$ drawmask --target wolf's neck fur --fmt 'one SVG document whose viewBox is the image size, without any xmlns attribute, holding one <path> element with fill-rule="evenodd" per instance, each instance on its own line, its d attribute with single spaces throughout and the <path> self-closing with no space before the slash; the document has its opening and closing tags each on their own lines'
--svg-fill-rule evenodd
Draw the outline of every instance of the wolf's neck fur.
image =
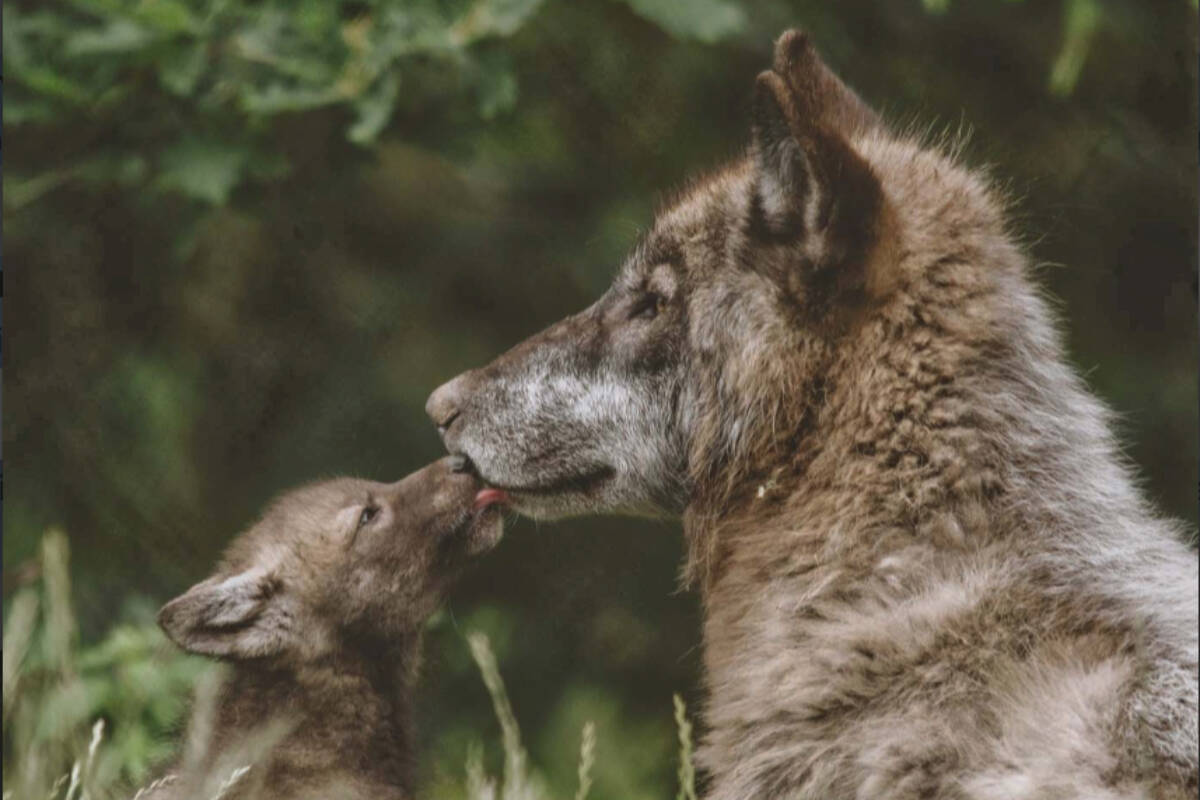
<svg viewBox="0 0 1200 800">
<path fill-rule="evenodd" d="M 936 548 L 943 557 L 997 544 L 1044 553 L 1082 548 L 1129 550 L 1130 542 L 1107 541 L 1104 531 L 1125 525 L 1158 525 L 1145 508 L 1117 454 L 1108 427 L 1108 415 L 1065 364 L 1043 305 L 1023 278 L 1000 267 L 991 283 L 950 291 L 933 266 L 931 280 L 938 288 L 924 296 L 919 289 L 853 334 L 855 346 L 833 348 L 819 370 L 821 386 L 808 388 L 807 399 L 781 398 L 767 433 L 744 436 L 754 449 L 733 463 L 723 485 L 689 507 L 685 522 L 695 552 L 708 561 L 703 588 L 711 588 L 726 567 L 751 556 L 765 569 L 771 560 L 796 566 L 798 558 L 845 568 L 861 557 L 879 563 L 889 552 L 914 547 Z M 786 541 L 760 541 L 782 527 L 794 535 Z M 964 330 L 963 312 L 981 316 Z"/>
<path fill-rule="evenodd" d="M 872 733 L 857 726 L 888 709 L 911 720 L 884 723 L 929 733 L 928 744 L 895 744 L 897 764 L 961 757 L 943 726 L 956 719 L 964 732 L 979 721 L 954 709 L 980 707 L 978 688 L 1028 660 L 1070 685 L 1098 687 L 1082 706 L 1113 739 L 1068 739 L 1111 761 L 1113 780 L 1158 780 L 1139 764 L 1177 764 L 1183 780 L 1194 774 L 1197 639 L 1195 628 L 1195 557 L 1185 551 L 1176 528 L 1149 513 L 1116 451 L 1104 410 L 1065 363 L 1047 311 L 1027 280 L 1016 248 L 992 246 L 998 260 L 968 266 L 950 259 L 931 264 L 882 309 L 829 350 L 803 400 L 781 398 L 757 431 L 742 435 L 752 445 L 709 492 L 701 490 L 685 515 L 685 529 L 705 604 L 705 659 L 711 731 L 700 758 L 720 778 L 714 797 L 757 796 L 791 780 L 817 796 L 842 796 Z M 1047 726 L 1066 712 L 1067 691 L 1028 712 Z M 871 763 L 887 786 L 890 753 Z M 918 698 L 943 710 L 922 718 Z M 999 718 L 1014 712 L 1001 705 L 985 709 Z M 901 709 L 894 697 L 911 698 Z"/>
<path fill-rule="evenodd" d="M 343 647 L 335 658 L 293 669 L 279 669 L 250 662 L 236 663 L 215 696 L 206 732 L 192 731 L 208 740 L 200 749 L 200 769 L 209 773 L 212 769 L 243 766 L 231 749 L 251 754 L 246 760 L 269 797 L 298 795 L 330 784 L 344 791 L 384 797 L 413 795 L 414 741 L 412 729 L 411 687 L 420 655 L 420 636 L 416 634 L 385 645 L 356 642 Z"/>
</svg>

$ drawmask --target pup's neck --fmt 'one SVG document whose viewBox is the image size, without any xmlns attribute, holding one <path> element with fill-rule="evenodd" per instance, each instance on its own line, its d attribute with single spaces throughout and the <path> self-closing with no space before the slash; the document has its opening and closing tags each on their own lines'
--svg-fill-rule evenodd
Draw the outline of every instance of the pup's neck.
<svg viewBox="0 0 1200 800">
<path fill-rule="evenodd" d="M 420 633 L 414 633 L 393 641 L 355 639 L 344 642 L 337 655 L 295 668 L 248 662 L 236 664 L 215 699 L 210 744 L 205 750 L 209 769 L 229 748 L 246 747 L 243 737 L 259 735 L 268 749 L 257 758 L 258 774 L 273 791 L 289 782 L 297 791 L 344 779 L 357 787 L 385 788 L 407 796 L 412 794 L 415 744 L 412 728 L 411 688 L 420 658 Z"/>
</svg>

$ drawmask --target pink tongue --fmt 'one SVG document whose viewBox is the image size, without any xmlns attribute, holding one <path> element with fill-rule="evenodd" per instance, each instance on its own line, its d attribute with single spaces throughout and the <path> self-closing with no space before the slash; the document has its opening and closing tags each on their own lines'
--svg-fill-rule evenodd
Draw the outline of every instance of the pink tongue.
<svg viewBox="0 0 1200 800">
<path fill-rule="evenodd" d="M 506 492 L 502 490 L 493 488 L 489 488 L 478 491 L 474 499 L 473 509 L 477 511 L 484 509 L 495 504 L 500 504 L 508 502 L 509 498 Z"/>
</svg>

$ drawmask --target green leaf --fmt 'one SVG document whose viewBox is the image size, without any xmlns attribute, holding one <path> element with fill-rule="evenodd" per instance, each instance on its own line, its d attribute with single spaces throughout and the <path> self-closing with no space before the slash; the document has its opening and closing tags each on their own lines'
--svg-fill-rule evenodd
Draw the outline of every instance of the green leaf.
<svg viewBox="0 0 1200 800">
<path fill-rule="evenodd" d="M 185 195 L 217 205 L 224 204 L 240 180 L 249 155 L 245 147 L 209 140 L 189 138 L 171 147 L 162 153 L 160 161 L 160 173 L 157 182 L 160 188 L 177 191 Z"/>
<path fill-rule="evenodd" d="M 347 133 L 347 138 L 356 144 L 365 145 L 373 142 L 390 120 L 398 96 L 399 80 L 393 71 L 374 83 L 373 87 L 354 101 L 354 109 L 358 117 Z"/>
<path fill-rule="evenodd" d="M 516 104 L 518 87 L 511 60 L 503 51 L 491 50 L 483 53 L 471 64 L 470 78 L 476 86 L 478 109 L 480 116 L 485 119 L 491 119 L 512 109 Z"/>
<path fill-rule="evenodd" d="M 70 36 L 65 43 L 65 52 L 71 56 L 112 55 L 132 53 L 144 49 L 155 41 L 155 36 L 138 24 L 124 19 L 117 19 L 100 28 L 85 30 Z"/>
<path fill-rule="evenodd" d="M 746 24 L 745 15 L 741 8 L 726 0 L 624 0 L 634 12 L 657 25 L 674 37 L 680 39 L 692 39 L 709 43 L 715 42 L 741 32 Z"/>
<path fill-rule="evenodd" d="M 82 670 L 110 669 L 123 663 L 147 659 L 164 640 L 157 631 L 151 628 L 138 628 L 128 625 L 119 625 L 110 631 L 104 640 L 89 648 L 81 650 L 77 657 L 76 666 Z"/>
<path fill-rule="evenodd" d="M 345 98 L 333 87 L 319 89 L 301 88 L 291 88 L 279 83 L 274 83 L 262 89 L 250 86 L 244 87 L 241 97 L 241 108 L 248 113 L 265 116 L 289 112 L 305 111 L 339 102 Z"/>
<path fill-rule="evenodd" d="M 186 4 L 175 0 L 144 0 L 136 5 L 134 12 L 137 19 L 147 25 L 165 34 L 190 33 L 199 33 L 202 27 L 200 23 Z"/>
<path fill-rule="evenodd" d="M 330 32 L 336 30 L 341 23 L 339 4 L 330 2 L 326 0 L 308 0 L 296 4 L 292 16 L 295 25 L 304 35 L 314 37 L 328 36 Z"/>
<path fill-rule="evenodd" d="M 139 183 L 144 179 L 146 171 L 145 159 L 139 154 L 116 154 L 100 152 L 95 155 L 71 162 L 58 169 L 42 171 L 28 177 L 16 174 L 11 169 L 4 175 L 4 204 L 6 209 L 16 210 L 39 200 L 61 186 L 76 180 L 96 185 L 113 183 L 124 186 L 131 186 Z"/>
<path fill-rule="evenodd" d="M 35 93 L 76 105 L 88 102 L 91 96 L 86 87 L 47 67 L 30 66 L 26 68 L 12 71 L 13 77 L 20 83 Z"/>
<path fill-rule="evenodd" d="M 325 40 L 300 37 L 288 15 L 277 10 L 268 10 L 254 16 L 252 24 L 241 27 L 229 41 L 229 52 L 245 62 L 309 85 L 321 85 L 333 80 L 340 74 L 345 58 L 345 46 L 340 41 L 336 29 L 330 30 Z"/>
<path fill-rule="evenodd" d="M 127 186 L 135 185 L 144 180 L 147 170 L 145 158 L 139 154 L 121 154 L 101 153 L 93 157 L 82 160 L 76 165 L 75 176 L 82 180 L 95 184 L 112 183 Z"/>
<path fill-rule="evenodd" d="M 461 46 L 483 38 L 494 36 L 508 37 L 516 32 L 540 6 L 544 0 L 478 0 L 451 29 L 451 36 Z"/>
<path fill-rule="evenodd" d="M 207 65 L 207 47 L 202 43 L 199 42 L 172 50 L 159 62 L 159 78 L 162 85 L 168 92 L 178 96 L 188 96 L 192 94 L 199 82 Z"/>
<path fill-rule="evenodd" d="M 479 87 L 479 113 L 485 119 L 491 119 L 512 109 L 516 104 L 518 89 L 516 78 L 511 71 L 505 70 L 486 72 L 484 78 Z"/>
<path fill-rule="evenodd" d="M 10 89 L 4 100 L 3 119 L 5 125 L 18 125 L 28 123 L 44 123 L 52 121 L 55 117 L 55 106 L 51 103 L 39 98 L 16 96 Z"/>
<path fill-rule="evenodd" d="M 2 37 L 3 51 L 3 65 L 6 70 L 11 71 L 24 69 L 30 63 L 30 57 L 26 43 L 26 32 L 28 25 L 25 16 L 10 3 L 4 5 L 0 15 L 2 22 L 0 33 Z"/>
<path fill-rule="evenodd" d="M 1063 41 L 1050 73 L 1048 84 L 1049 91 L 1056 96 L 1069 96 L 1074 90 L 1091 47 L 1092 41 L 1101 21 L 1102 10 L 1097 0 L 1066 0 Z"/>
</svg>

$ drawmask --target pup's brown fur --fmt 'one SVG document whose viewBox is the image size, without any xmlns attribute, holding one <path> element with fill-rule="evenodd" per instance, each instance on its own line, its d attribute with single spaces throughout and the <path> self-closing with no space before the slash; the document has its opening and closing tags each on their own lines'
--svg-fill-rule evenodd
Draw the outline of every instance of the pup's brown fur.
<svg viewBox="0 0 1200 800">
<path fill-rule="evenodd" d="M 271 506 L 260 521 L 234 541 L 214 575 L 163 607 L 158 621 L 170 637 L 187 650 L 230 662 L 229 674 L 220 687 L 211 708 L 197 709 L 185 757 L 153 798 L 209 798 L 233 775 L 232 791 L 224 798 L 411 798 L 413 742 L 409 697 L 420 657 L 421 628 L 468 557 L 493 545 L 500 535 L 500 520 L 494 510 L 471 510 L 480 483 L 472 476 L 456 472 L 446 458 L 392 485 L 341 477 L 286 493 Z"/>
<path fill-rule="evenodd" d="M 777 42 L 774 66 L 757 81 L 753 146 L 747 157 L 696 183 L 663 211 L 608 293 L 596 304 L 434 392 L 428 407 L 451 451 L 467 453 L 487 480 L 508 488 L 516 509 L 543 518 L 600 510 L 682 514 L 689 550 L 688 573 L 703 592 L 708 731 L 700 755 L 714 800 L 757 798 L 1184 798 L 1197 793 L 1197 560 L 1179 528 L 1157 517 L 1139 495 L 1110 433 L 1108 415 L 1066 364 L 1045 303 L 1030 280 L 1028 261 L 1005 226 L 1003 203 L 984 178 L 945 154 L 891 131 L 824 66 L 802 33 L 791 31 Z"/>
</svg>

